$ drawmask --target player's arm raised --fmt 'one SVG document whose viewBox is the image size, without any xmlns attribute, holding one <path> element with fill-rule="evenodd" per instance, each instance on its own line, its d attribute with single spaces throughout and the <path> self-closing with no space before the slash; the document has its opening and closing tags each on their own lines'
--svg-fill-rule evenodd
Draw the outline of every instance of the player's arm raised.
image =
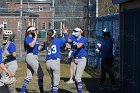
<svg viewBox="0 0 140 93">
<path fill-rule="evenodd" d="M 37 33 L 34 31 L 35 36 L 32 42 L 30 43 L 29 44 L 30 47 L 33 48 L 36 42 L 37 38 Z"/>
<path fill-rule="evenodd" d="M 68 28 L 66 27 L 64 27 L 63 30 L 64 37 L 66 41 L 67 42 L 71 43 L 72 41 L 68 36 Z"/>
</svg>

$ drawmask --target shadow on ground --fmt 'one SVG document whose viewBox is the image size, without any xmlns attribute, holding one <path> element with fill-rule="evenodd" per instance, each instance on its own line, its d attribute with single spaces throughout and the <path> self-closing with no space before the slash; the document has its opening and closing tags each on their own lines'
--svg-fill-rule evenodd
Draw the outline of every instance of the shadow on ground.
<svg viewBox="0 0 140 93">
<path fill-rule="evenodd" d="M 59 93 L 73 93 L 69 91 L 61 88 L 59 89 Z M 26 93 L 39 93 L 35 90 L 28 90 L 27 88 Z M 19 93 L 21 90 L 21 88 L 16 88 L 16 91 Z M 5 92 L 5 89 L 6 90 L 8 90 L 4 88 L 3 90 L 4 90 L 4 92 L 2 91 L 2 93 L 9 93 L 10 92 Z M 49 91 L 45 91 L 45 93 L 52 93 Z M 3 87 L 0 88 L 2 89 Z M 1 93 L 1 92 L 0 91 L 0 93 Z"/>
<path fill-rule="evenodd" d="M 73 93 L 69 91 L 64 89 L 59 89 L 59 93 Z"/>
<path fill-rule="evenodd" d="M 66 82 L 70 79 L 65 77 L 60 77 L 60 80 L 64 80 L 62 81 Z"/>
<path fill-rule="evenodd" d="M 85 88 L 85 90 L 86 88 L 89 93 L 121 93 L 119 86 L 120 85 L 116 85 L 115 88 L 116 89 L 113 89 L 109 81 L 109 79 L 106 79 L 105 86 L 104 84 L 104 89 L 102 90 L 100 90 L 98 86 L 99 86 L 99 84 L 100 78 L 82 78 L 83 83 L 85 86 L 84 85 L 83 88 L 84 90 L 84 86 Z"/>
<path fill-rule="evenodd" d="M 27 88 L 26 93 L 39 93 L 35 90 L 28 90 Z M 21 90 L 21 88 L 16 88 L 16 91 L 19 93 Z"/>
<path fill-rule="evenodd" d="M 96 69 L 92 67 L 87 66 L 89 67 L 86 67 L 85 72 L 91 75 L 93 77 L 91 78 L 87 78 L 83 77 L 82 80 L 86 88 L 89 93 L 121 93 L 120 85 L 119 80 L 115 80 L 118 81 L 115 87 L 112 87 L 111 83 L 109 78 L 106 78 L 104 85 L 104 89 L 102 90 L 99 89 L 100 75 L 100 74 L 99 70 Z"/>
</svg>

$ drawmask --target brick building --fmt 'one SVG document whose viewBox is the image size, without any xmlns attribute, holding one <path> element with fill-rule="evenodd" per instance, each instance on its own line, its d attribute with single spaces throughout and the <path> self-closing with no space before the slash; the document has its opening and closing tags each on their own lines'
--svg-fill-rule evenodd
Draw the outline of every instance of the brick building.
<svg viewBox="0 0 140 93">
<path fill-rule="evenodd" d="M 23 9 L 22 16 L 23 14 L 22 19 L 22 26 L 23 32 L 25 31 L 26 27 L 30 25 L 37 27 L 39 30 L 40 31 L 44 31 L 50 27 L 50 22 L 52 14 L 50 6 L 51 6 L 51 2 L 49 1 L 45 2 L 23 2 L 23 6 L 22 4 Z M 16 38 L 17 38 L 21 35 L 19 35 L 20 29 L 21 24 L 20 26 L 21 19 L 20 14 L 20 6 L 21 8 L 20 2 L 16 2 L 16 1 L 14 2 L 6 2 L 6 6 L 8 7 L 4 8 L 3 7 L 3 11 L 1 11 L 0 16 L 0 23 L 3 24 L 4 24 L 4 30 L 11 30 L 16 34 Z M 24 32 L 23 34 L 24 37 Z"/>
</svg>

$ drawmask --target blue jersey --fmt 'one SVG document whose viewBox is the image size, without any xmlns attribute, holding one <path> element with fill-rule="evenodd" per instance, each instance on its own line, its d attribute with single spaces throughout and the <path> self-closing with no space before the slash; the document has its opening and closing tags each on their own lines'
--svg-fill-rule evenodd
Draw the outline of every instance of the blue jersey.
<svg viewBox="0 0 140 93">
<path fill-rule="evenodd" d="M 100 50 L 102 55 L 102 58 L 112 58 L 113 56 L 113 42 L 111 37 L 107 37 L 109 38 L 104 38 L 102 41 Z"/>
<path fill-rule="evenodd" d="M 0 46 L 0 65 L 2 62 L 2 48 Z"/>
<path fill-rule="evenodd" d="M 14 43 L 10 41 L 6 42 L 8 43 L 3 43 L 2 47 L 3 45 L 3 52 L 2 50 L 3 53 L 1 54 L 5 56 L 12 55 L 13 52 L 16 52 L 16 47 Z M 17 59 L 16 58 L 16 57 L 14 57 L 6 60 L 9 62 Z"/>
<path fill-rule="evenodd" d="M 39 41 L 38 39 L 37 39 L 35 44 L 33 48 L 30 47 L 29 44 L 30 43 L 33 41 L 33 37 L 27 36 L 25 39 L 25 43 L 27 44 L 26 48 L 27 54 L 30 53 L 32 53 L 36 55 L 38 54 L 38 47 L 40 46 Z"/>
<path fill-rule="evenodd" d="M 79 40 L 76 40 L 78 39 L 73 36 L 72 35 L 70 39 L 72 40 L 73 45 L 77 45 L 79 43 L 83 43 L 83 46 L 80 48 L 76 48 L 72 49 L 73 51 L 74 58 L 75 57 L 86 57 L 86 38 L 82 36 Z"/>
<path fill-rule="evenodd" d="M 10 53 L 8 54 L 13 54 L 11 53 L 16 52 L 16 47 L 14 43 L 12 42 L 11 41 L 7 49 L 7 51 Z"/>
<path fill-rule="evenodd" d="M 7 49 L 7 50 L 10 56 L 13 52 L 16 52 L 16 47 L 14 43 L 12 42 L 11 41 Z M 16 60 L 16 57 L 13 57 L 13 58 L 8 61 Z"/>
<path fill-rule="evenodd" d="M 61 47 L 65 44 L 65 40 L 62 38 L 56 38 L 52 40 L 51 48 L 48 50 L 48 46 L 47 41 L 45 45 L 47 53 L 46 56 L 46 60 L 53 59 L 61 58 L 60 57 L 60 53 Z"/>
</svg>

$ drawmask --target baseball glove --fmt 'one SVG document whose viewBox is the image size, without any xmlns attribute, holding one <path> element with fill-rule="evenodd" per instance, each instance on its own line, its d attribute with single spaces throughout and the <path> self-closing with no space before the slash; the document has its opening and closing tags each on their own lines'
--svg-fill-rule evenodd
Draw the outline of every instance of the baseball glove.
<svg viewBox="0 0 140 93">
<path fill-rule="evenodd" d="M 3 76 L 0 80 L 0 82 L 1 82 L 8 85 L 16 82 L 16 78 L 15 77 L 11 77 L 11 78 L 8 76 L 4 77 Z"/>
</svg>

